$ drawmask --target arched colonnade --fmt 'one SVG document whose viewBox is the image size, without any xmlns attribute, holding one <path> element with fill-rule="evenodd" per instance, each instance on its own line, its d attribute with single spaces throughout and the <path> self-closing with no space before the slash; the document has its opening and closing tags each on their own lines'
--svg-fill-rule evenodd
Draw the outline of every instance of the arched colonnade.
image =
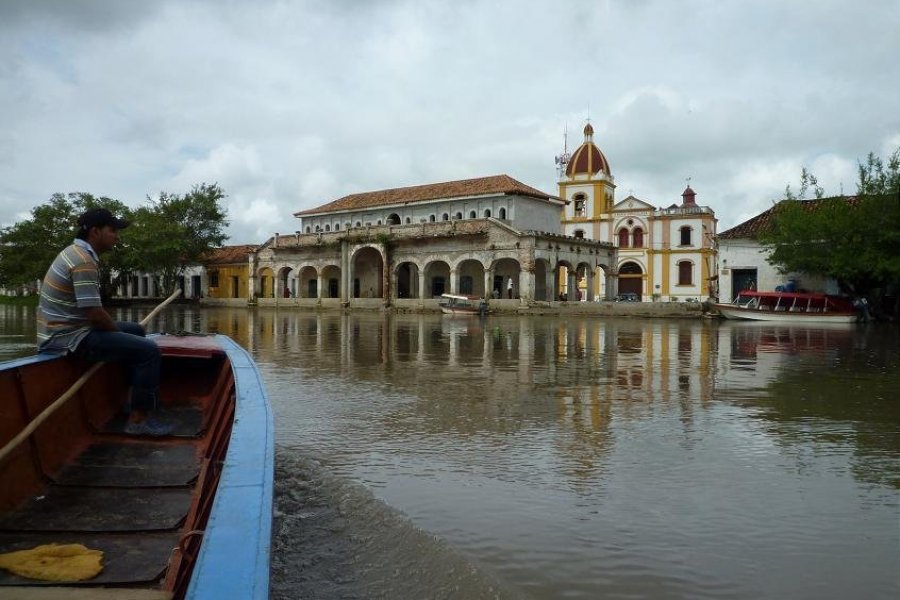
<svg viewBox="0 0 900 600">
<path fill-rule="evenodd" d="M 493 255 L 486 260 L 484 252 L 464 253 L 452 258 L 420 258 L 399 255 L 393 262 L 386 259 L 385 250 L 377 245 L 364 245 L 353 250 L 349 256 L 348 269 L 342 269 L 338 259 L 292 262 L 284 261 L 258 266 L 251 279 L 251 295 L 266 298 L 331 299 L 345 301 L 364 298 L 379 299 L 388 303 L 397 300 L 437 298 L 446 293 L 494 299 L 516 299 L 526 301 L 594 301 L 603 297 L 611 298 L 616 294 L 615 275 L 604 265 L 592 265 L 585 261 L 578 262 L 537 256 L 526 266 L 515 256 Z"/>
</svg>

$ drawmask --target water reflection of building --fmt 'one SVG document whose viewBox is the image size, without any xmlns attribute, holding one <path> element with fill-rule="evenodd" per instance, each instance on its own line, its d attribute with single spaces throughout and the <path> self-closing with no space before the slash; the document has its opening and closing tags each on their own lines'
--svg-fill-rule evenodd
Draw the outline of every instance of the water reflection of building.
<svg viewBox="0 0 900 600">
<path fill-rule="evenodd" d="M 798 325 L 759 323 L 738 323 L 728 321 L 720 323 L 716 330 L 715 348 L 717 357 L 715 382 L 724 382 L 717 386 L 717 392 L 732 390 L 742 393 L 752 392 L 768 385 L 784 368 L 785 362 L 796 356 L 811 357 L 818 361 L 829 359 L 851 340 L 854 330 L 852 324 L 821 325 L 816 327 Z"/>
<path fill-rule="evenodd" d="M 417 418 L 442 423 L 436 427 L 470 434 L 483 429 L 505 434 L 530 428 L 563 427 L 567 434 L 559 438 L 566 468 L 584 478 L 601 467 L 604 453 L 616 443 L 615 421 L 640 420 L 662 411 L 675 411 L 689 429 L 695 414 L 712 401 L 714 353 L 710 350 L 714 329 L 696 321 L 570 320 L 518 317 L 488 319 L 443 317 L 429 314 L 302 313 L 261 309 L 217 315 L 207 326 L 228 333 L 234 317 L 243 338 L 260 361 L 293 368 L 289 360 L 301 360 L 318 375 L 389 382 L 396 392 L 413 394 L 418 400 L 412 409 L 420 412 Z M 385 428 L 394 429 L 401 426 L 393 421 Z"/>
<path fill-rule="evenodd" d="M 304 312 L 264 308 L 223 307 L 187 310 L 154 329 L 221 332 L 236 338 L 269 370 L 297 379 L 297 387 L 340 386 L 373 396 L 373 401 L 390 398 L 388 411 L 380 415 L 384 437 L 427 434 L 499 437 L 534 446 L 577 487 L 597 484 L 610 452 L 619 448 L 633 427 L 649 427 L 672 432 L 670 421 L 679 421 L 685 443 L 692 443 L 704 435 L 704 412 L 727 401 L 765 405 L 768 394 L 760 394 L 786 373 L 797 373 L 796 360 L 829 361 L 852 340 L 852 328 L 809 328 L 696 321 L 522 317 L 454 318 L 431 314 Z"/>
</svg>

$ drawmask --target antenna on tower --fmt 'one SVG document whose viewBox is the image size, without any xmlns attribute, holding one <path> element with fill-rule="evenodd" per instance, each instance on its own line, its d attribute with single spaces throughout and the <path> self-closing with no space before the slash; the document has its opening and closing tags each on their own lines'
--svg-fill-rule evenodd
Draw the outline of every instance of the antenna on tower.
<svg viewBox="0 0 900 600">
<path fill-rule="evenodd" d="M 567 123 L 564 130 L 564 147 L 563 152 L 555 157 L 555 163 L 557 166 L 558 178 L 562 178 L 565 173 L 567 165 L 571 157 L 567 149 Z"/>
</svg>

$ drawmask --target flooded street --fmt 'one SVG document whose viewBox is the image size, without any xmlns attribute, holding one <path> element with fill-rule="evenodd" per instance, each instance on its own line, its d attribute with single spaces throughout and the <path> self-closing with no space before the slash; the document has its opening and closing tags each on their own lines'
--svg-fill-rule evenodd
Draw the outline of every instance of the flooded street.
<svg viewBox="0 0 900 600">
<path fill-rule="evenodd" d="M 536 317 L 456 317 L 178 307 L 157 323 L 157 330 L 225 333 L 250 350 L 261 368 L 274 409 L 277 434 L 277 506 L 272 585 L 274 598 L 811 598 L 896 598 L 900 587 L 900 331 L 889 325 L 810 327 L 713 321 Z M 0 359 L 31 353 L 34 341 L 33 310 L 0 306 Z M 121 310 L 116 318 L 138 320 L 148 309 Z"/>
</svg>

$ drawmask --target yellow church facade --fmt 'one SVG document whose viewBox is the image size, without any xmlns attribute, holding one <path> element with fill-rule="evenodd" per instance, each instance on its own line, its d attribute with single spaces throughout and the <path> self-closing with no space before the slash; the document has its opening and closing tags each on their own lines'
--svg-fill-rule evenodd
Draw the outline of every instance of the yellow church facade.
<svg viewBox="0 0 900 600">
<path fill-rule="evenodd" d="M 714 278 L 716 219 L 713 209 L 696 204 L 696 194 L 689 186 L 683 191 L 681 203 L 660 208 L 631 195 L 620 201 L 615 198 L 616 185 L 608 160 L 594 142 L 592 125 L 587 124 L 584 129 L 584 142 L 570 155 L 565 153 L 556 159 L 560 166 L 559 195 L 566 203 L 561 215 L 562 234 L 569 236 L 610 243 L 618 247 L 618 262 L 616 266 L 617 294 L 621 297 L 643 301 L 703 301 L 716 295 Z M 605 285 L 606 277 L 593 277 L 597 285 Z M 604 289 L 595 289 L 592 295 L 603 297 Z"/>
</svg>

